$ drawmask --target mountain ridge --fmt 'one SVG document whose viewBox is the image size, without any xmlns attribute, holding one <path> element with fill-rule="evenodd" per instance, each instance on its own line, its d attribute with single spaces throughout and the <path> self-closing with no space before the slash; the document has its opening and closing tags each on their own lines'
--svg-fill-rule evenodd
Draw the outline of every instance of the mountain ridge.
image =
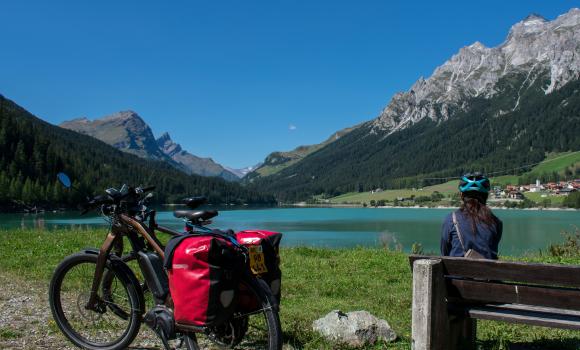
<svg viewBox="0 0 580 350">
<path fill-rule="evenodd" d="M 580 66 L 579 44 L 580 40 L 580 9 L 574 8 L 550 22 L 536 14 L 532 14 L 512 26 L 504 42 L 496 47 L 490 48 L 486 47 L 478 41 L 461 49 L 447 61 L 435 69 L 432 75 L 426 79 L 420 77 L 407 92 L 401 92 L 394 95 L 391 101 L 373 122 L 373 132 L 390 134 L 415 123 L 427 117 L 435 121 L 445 121 L 454 113 L 465 108 L 459 102 L 468 98 L 483 96 L 489 98 L 497 93 L 494 87 L 501 78 L 514 73 L 526 73 L 528 78 L 522 83 L 530 85 L 537 79 L 547 74 L 550 78 L 550 84 L 545 87 L 545 92 L 549 93 L 571 81 L 579 78 Z M 514 109 L 518 107 L 519 99 L 514 105 Z"/>
<path fill-rule="evenodd" d="M 181 146 L 173 141 L 167 132 L 156 139 L 150 126 L 135 112 L 130 110 L 115 113 L 93 120 L 83 117 L 63 122 L 58 126 L 91 136 L 109 144 L 122 151 L 137 155 L 142 158 L 164 161 L 176 168 L 188 174 L 194 174 L 205 176 L 221 177 L 229 181 L 239 181 L 238 177 L 210 158 L 202 158 L 183 150 Z"/>
<path fill-rule="evenodd" d="M 334 133 L 325 140 L 318 144 L 297 146 L 297 147 L 290 151 L 276 151 L 269 154 L 260 165 L 251 171 L 245 176 L 244 180 L 250 182 L 257 178 L 272 175 L 300 161 L 310 154 L 327 145 L 337 140 L 362 124 L 351 127 L 345 128 Z"/>
<path fill-rule="evenodd" d="M 168 132 L 164 132 L 156 141 L 163 153 L 175 162 L 183 167 L 188 174 L 195 174 L 203 176 L 217 176 L 229 181 L 239 181 L 239 177 L 228 170 L 226 168 L 215 162 L 210 158 L 204 158 L 196 156 L 182 149 L 181 145 L 174 142 L 171 138 Z"/>
</svg>

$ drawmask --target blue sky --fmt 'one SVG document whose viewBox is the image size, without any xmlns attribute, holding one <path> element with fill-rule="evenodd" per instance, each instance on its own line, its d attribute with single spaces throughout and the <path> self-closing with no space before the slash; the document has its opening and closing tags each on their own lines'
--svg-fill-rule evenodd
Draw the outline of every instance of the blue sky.
<svg viewBox="0 0 580 350">
<path fill-rule="evenodd" d="M 186 149 L 197 155 L 208 156 L 227 166 L 242 167 L 255 164 L 274 150 L 288 150 L 300 145 L 321 142 L 335 131 L 374 118 L 397 91 L 407 90 L 420 75 L 427 76 L 461 47 L 479 41 L 488 46 L 496 46 L 504 40 L 511 26 L 531 13 L 537 13 L 551 19 L 579 5 L 578 1 L 313 1 L 103 1 L 19 1 L 3 2 L 0 14 L 0 94 L 14 100 L 41 118 L 55 124 L 80 116 L 96 118 L 121 110 L 134 109 L 150 124 L 157 136 L 166 131 Z"/>
</svg>

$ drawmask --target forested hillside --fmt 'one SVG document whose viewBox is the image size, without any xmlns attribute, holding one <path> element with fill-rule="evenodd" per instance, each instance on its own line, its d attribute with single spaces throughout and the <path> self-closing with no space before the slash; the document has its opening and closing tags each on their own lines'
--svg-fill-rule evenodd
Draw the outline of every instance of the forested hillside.
<svg viewBox="0 0 580 350">
<path fill-rule="evenodd" d="M 274 198 L 220 179 L 184 174 L 166 163 L 141 159 L 136 156 L 124 153 L 94 138 L 54 126 L 37 118 L 13 102 L 0 95 L 0 207 L 6 209 L 17 207 L 38 205 L 53 208 L 57 206 L 74 206 L 80 199 L 81 195 L 73 191 L 66 191 L 56 181 L 56 174 L 62 171 L 67 172 L 81 190 L 91 193 L 101 193 L 107 187 L 119 187 L 124 183 L 135 185 L 156 185 L 156 202 L 174 202 L 187 195 L 206 195 L 212 203 L 273 203 Z"/>
<path fill-rule="evenodd" d="M 459 111 L 445 122 L 436 122 L 428 118 L 388 136 L 372 132 L 372 126 L 370 122 L 346 135 L 340 139 L 310 155 L 300 162 L 276 174 L 253 182 L 255 186 L 274 192 L 284 201 L 304 200 L 313 195 L 324 194 L 332 196 L 347 192 L 368 190 L 376 188 L 397 188 L 421 186 L 423 178 L 457 176 L 463 172 L 476 169 L 488 172 L 511 169 L 543 160 L 548 152 L 580 151 L 580 81 L 574 81 L 546 96 L 541 87 L 546 85 L 546 80 L 539 80 L 519 95 L 518 88 L 527 77 L 521 75 L 503 78 L 497 85 L 499 92 L 492 98 L 472 98 L 464 104 L 470 107 L 465 111 Z M 519 98 L 519 109 L 511 109 Z M 530 169 L 522 168 L 520 173 Z"/>
</svg>

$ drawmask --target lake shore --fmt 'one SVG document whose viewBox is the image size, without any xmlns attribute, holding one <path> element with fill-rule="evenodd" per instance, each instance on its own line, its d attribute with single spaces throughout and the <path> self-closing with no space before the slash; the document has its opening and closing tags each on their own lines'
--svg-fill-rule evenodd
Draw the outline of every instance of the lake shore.
<svg viewBox="0 0 580 350">
<path fill-rule="evenodd" d="M 418 205 L 410 206 L 366 206 L 358 204 L 337 204 L 333 203 L 317 204 L 310 204 L 300 202 L 302 203 L 292 203 L 280 205 L 280 207 L 316 208 L 357 208 L 380 209 L 459 209 L 459 206 L 422 206 Z M 544 211 L 580 211 L 580 209 L 571 208 L 551 207 L 545 208 L 541 207 L 523 208 L 511 208 L 503 206 L 491 206 L 492 209 L 509 210 Z"/>
</svg>

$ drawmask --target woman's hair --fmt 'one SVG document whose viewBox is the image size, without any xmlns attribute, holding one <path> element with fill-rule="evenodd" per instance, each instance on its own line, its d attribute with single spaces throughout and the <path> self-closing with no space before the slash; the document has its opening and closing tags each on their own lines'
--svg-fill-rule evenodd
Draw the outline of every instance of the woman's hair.
<svg viewBox="0 0 580 350">
<path fill-rule="evenodd" d="M 472 230 L 475 236 L 477 230 L 476 227 L 477 223 L 483 223 L 489 226 L 497 225 L 497 218 L 486 204 L 488 193 L 486 193 L 475 191 L 469 191 L 461 193 L 462 203 L 460 210 L 468 216 L 471 220 Z"/>
</svg>

